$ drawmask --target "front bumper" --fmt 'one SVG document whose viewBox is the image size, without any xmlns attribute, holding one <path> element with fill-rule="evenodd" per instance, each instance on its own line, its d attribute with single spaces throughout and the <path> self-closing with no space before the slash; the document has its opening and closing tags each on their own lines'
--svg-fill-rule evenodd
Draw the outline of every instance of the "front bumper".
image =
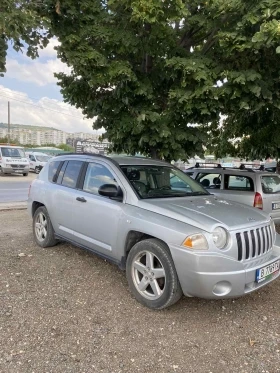
<svg viewBox="0 0 280 373">
<path fill-rule="evenodd" d="M 279 277 L 279 272 L 272 277 L 260 283 L 256 283 L 256 270 L 272 263 L 280 259 L 280 246 L 274 246 L 270 252 L 263 256 L 245 263 L 222 255 L 218 255 L 214 253 L 203 253 L 191 252 L 179 247 L 171 246 L 170 248 L 179 279 L 183 292 L 187 296 L 192 296 L 209 299 L 216 299 L 238 297 L 256 290 L 264 286 Z"/>
<path fill-rule="evenodd" d="M 2 165 L 2 168 L 3 172 L 7 174 L 18 173 L 28 173 L 29 171 L 29 167 L 23 167 L 25 168 L 19 167 L 3 167 Z"/>
</svg>

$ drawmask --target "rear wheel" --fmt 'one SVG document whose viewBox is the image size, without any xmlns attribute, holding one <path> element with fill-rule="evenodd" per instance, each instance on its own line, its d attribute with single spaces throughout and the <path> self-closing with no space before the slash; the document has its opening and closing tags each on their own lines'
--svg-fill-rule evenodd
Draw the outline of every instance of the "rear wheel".
<svg viewBox="0 0 280 373">
<path fill-rule="evenodd" d="M 55 237 L 54 232 L 49 215 L 47 210 L 44 206 L 40 206 L 35 212 L 33 219 L 33 231 L 34 237 L 38 245 L 42 247 L 50 247 L 56 245 L 58 241 Z"/>
<path fill-rule="evenodd" d="M 146 239 L 135 244 L 129 253 L 126 268 L 126 273 L 129 286 L 131 291 L 136 299 L 142 304 L 152 309 L 163 309 L 177 302 L 182 297 L 182 291 L 172 258 L 168 248 L 164 243 L 156 239 Z"/>
</svg>

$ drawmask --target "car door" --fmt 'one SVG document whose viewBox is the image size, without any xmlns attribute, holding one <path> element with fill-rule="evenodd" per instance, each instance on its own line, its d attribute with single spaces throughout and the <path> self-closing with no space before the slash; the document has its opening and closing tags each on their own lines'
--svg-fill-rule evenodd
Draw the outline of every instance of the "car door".
<svg viewBox="0 0 280 373">
<path fill-rule="evenodd" d="M 232 174 L 228 173 L 224 174 L 224 188 L 220 192 L 220 197 L 236 202 L 242 203 L 250 206 L 254 206 L 255 190 L 255 180 L 253 172 L 252 176 L 240 174 Z"/>
<path fill-rule="evenodd" d="M 36 159 L 35 159 L 34 155 L 29 155 L 29 160 L 30 168 L 31 170 L 35 170 L 36 163 Z"/>
<path fill-rule="evenodd" d="M 123 202 L 99 195 L 98 190 L 101 185 L 110 184 L 121 186 L 117 177 L 108 165 L 92 161 L 88 163 L 85 173 L 84 181 L 80 189 L 75 191 L 75 196 L 73 204 L 74 219 L 73 224 L 73 231 L 74 241 L 88 248 L 98 252 L 104 255 L 116 258 L 117 256 L 115 248 L 117 240 L 119 222 L 123 211 Z"/>
<path fill-rule="evenodd" d="M 51 181 L 51 189 L 48 195 L 49 200 L 48 203 L 48 209 L 55 232 L 62 237 L 73 240 L 73 221 L 75 213 L 73 209 L 73 204 L 75 196 L 76 187 L 83 169 L 84 162 L 77 160 L 69 160 L 63 162 L 57 161 L 51 162 L 49 168 L 49 181 Z"/>
</svg>

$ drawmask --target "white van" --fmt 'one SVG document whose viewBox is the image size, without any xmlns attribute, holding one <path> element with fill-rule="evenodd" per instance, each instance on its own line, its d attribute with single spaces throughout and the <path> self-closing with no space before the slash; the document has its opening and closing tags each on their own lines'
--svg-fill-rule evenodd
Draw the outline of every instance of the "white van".
<svg viewBox="0 0 280 373">
<path fill-rule="evenodd" d="M 44 166 L 48 161 L 48 160 L 52 158 L 52 157 L 47 154 L 39 152 L 29 152 L 27 153 L 26 153 L 29 159 L 30 171 L 33 171 L 38 174 Z"/>
<path fill-rule="evenodd" d="M 27 176 L 29 171 L 29 162 L 24 152 L 24 148 L 14 145 L 4 145 L 0 144 L 0 174 L 6 174 L 19 173 L 24 175 L 22 176 Z"/>
</svg>

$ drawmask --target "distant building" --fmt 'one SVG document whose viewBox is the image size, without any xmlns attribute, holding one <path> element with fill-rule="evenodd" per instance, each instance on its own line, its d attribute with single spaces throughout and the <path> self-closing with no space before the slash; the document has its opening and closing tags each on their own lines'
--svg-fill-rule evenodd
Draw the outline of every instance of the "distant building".
<svg viewBox="0 0 280 373">
<path fill-rule="evenodd" d="M 11 128 L 10 133 L 10 137 L 11 141 L 16 140 L 23 145 L 28 145 L 26 144 L 41 146 L 48 144 L 60 145 L 61 144 L 67 144 L 74 147 L 75 140 L 89 140 L 98 142 L 99 140 L 100 134 L 92 134 L 81 132 L 73 133 L 69 133 L 62 131 L 54 129 L 47 130 L 44 128 L 40 129 L 39 130 L 37 126 L 36 129 L 29 129 L 17 127 L 18 128 Z M 8 136 L 8 128 L 0 128 L 0 139 Z"/>
</svg>

